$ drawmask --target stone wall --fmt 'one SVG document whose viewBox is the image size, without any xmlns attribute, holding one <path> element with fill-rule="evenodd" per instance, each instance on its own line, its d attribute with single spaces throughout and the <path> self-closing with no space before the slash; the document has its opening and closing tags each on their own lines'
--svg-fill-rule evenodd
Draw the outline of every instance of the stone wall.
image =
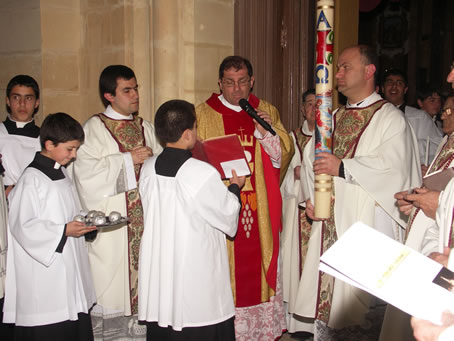
<svg viewBox="0 0 454 341">
<path fill-rule="evenodd" d="M 0 34 L 2 43 L 0 45 L 0 119 L 3 121 L 6 116 L 5 98 L 6 88 L 7 84 L 12 77 L 18 74 L 28 74 L 34 77 L 40 85 L 42 81 L 42 62 L 41 47 L 40 10 L 39 1 L 26 1 L 2 0 L 0 3 Z M 41 118 L 42 107 L 37 115 L 38 119 Z"/>
<path fill-rule="evenodd" d="M 36 119 L 41 122 L 45 114 L 60 111 L 68 112 L 82 122 L 93 114 L 103 110 L 98 91 L 99 74 L 105 66 L 112 64 L 125 64 L 134 69 L 139 84 L 141 103 L 141 115 L 151 121 L 158 106 L 168 99 L 181 98 L 198 104 L 207 98 L 213 91 L 217 91 L 217 69 L 220 62 L 225 56 L 233 53 L 233 0 L 35 0 L 25 1 L 1 0 L 0 5 L 0 33 L 3 43 L 0 47 L 0 62 L 2 66 L 0 73 L 0 105 L 3 109 L 6 85 L 10 78 L 21 73 L 32 75 L 40 83 L 41 95 L 40 115 Z M 0 110 L 0 117 L 3 121 L 7 110 Z"/>
</svg>

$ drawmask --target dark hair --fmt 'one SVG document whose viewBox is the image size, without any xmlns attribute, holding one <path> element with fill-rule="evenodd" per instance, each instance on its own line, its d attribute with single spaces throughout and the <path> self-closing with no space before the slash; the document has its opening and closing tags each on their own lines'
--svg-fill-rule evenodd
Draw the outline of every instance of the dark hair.
<svg viewBox="0 0 454 341">
<path fill-rule="evenodd" d="M 55 146 L 61 143 L 76 140 L 82 143 L 84 142 L 84 131 L 82 127 L 79 122 L 66 113 L 58 112 L 59 113 L 50 114 L 45 118 L 41 126 L 40 131 L 40 139 L 41 147 L 45 150 L 45 141 L 51 141 Z"/>
<path fill-rule="evenodd" d="M 104 105 L 107 107 L 109 104 L 109 100 L 105 99 L 104 94 L 107 93 L 116 96 L 117 80 L 122 79 L 129 80 L 135 77 L 134 71 L 130 68 L 126 66 L 122 65 L 110 65 L 105 68 L 102 72 L 100 76 L 99 83 L 99 87 L 100 95 Z"/>
<path fill-rule="evenodd" d="M 302 98 L 303 103 L 305 103 L 307 99 L 308 96 L 312 94 L 313 95 L 315 95 L 315 89 L 313 88 L 311 89 L 309 89 L 304 92 L 303 91 Z"/>
<path fill-rule="evenodd" d="M 33 91 L 37 100 L 40 96 L 40 92 L 38 84 L 35 79 L 30 76 L 26 75 L 17 75 L 11 79 L 8 84 L 6 90 L 6 97 L 10 98 L 9 97 L 12 90 L 16 85 L 28 87 L 32 88 Z M 6 104 L 6 108 L 8 113 L 11 113 L 11 110 L 8 104 Z M 34 115 L 38 111 L 39 107 L 37 107 L 34 111 Z"/>
<path fill-rule="evenodd" d="M 378 62 L 379 60 L 375 50 L 370 46 L 366 45 L 358 45 L 358 50 L 366 65 L 370 65 L 370 64 L 374 65 L 376 70 L 374 74 L 374 82 L 377 83 L 377 79 L 378 77 L 376 76 L 379 68 L 379 64 Z"/>
<path fill-rule="evenodd" d="M 252 77 L 253 73 L 252 65 L 251 64 L 249 60 L 240 56 L 229 56 L 224 59 L 220 65 L 219 70 L 219 79 L 223 79 L 224 71 L 234 67 L 236 71 L 237 71 L 246 67 L 249 77 Z"/>
<path fill-rule="evenodd" d="M 183 133 L 186 129 L 193 129 L 196 118 L 194 105 L 184 100 L 170 100 L 161 105 L 156 112 L 154 124 L 155 124 L 156 135 L 162 144 L 177 142 L 181 137 Z"/>
<path fill-rule="evenodd" d="M 392 69 L 385 70 L 382 81 L 382 85 L 384 85 L 385 82 L 389 76 L 398 76 L 402 77 L 406 87 L 408 84 L 407 76 L 402 70 L 398 69 L 394 69 L 396 68 Z"/>
<path fill-rule="evenodd" d="M 417 99 L 423 101 L 434 94 L 435 93 L 439 95 L 441 98 L 441 93 L 437 88 L 433 87 L 428 87 L 421 89 L 417 90 Z"/>
</svg>

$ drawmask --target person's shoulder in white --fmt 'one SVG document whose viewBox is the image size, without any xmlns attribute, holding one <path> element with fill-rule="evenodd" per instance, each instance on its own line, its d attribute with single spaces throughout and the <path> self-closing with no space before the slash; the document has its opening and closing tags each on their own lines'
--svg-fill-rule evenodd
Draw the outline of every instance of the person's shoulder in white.
<svg viewBox="0 0 454 341">
<path fill-rule="evenodd" d="M 430 121 L 432 121 L 431 117 L 424 111 L 411 106 L 406 105 L 405 108 L 405 116 L 409 118 L 416 118 L 425 120 Z"/>
</svg>

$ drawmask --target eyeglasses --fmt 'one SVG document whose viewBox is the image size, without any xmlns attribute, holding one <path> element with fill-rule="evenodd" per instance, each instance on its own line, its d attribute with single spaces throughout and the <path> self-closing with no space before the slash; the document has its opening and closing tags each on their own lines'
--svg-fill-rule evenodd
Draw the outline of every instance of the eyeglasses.
<svg viewBox="0 0 454 341">
<path fill-rule="evenodd" d="M 237 81 L 231 80 L 233 79 L 224 79 L 222 80 L 222 84 L 226 87 L 234 87 L 236 83 L 238 86 L 239 87 L 244 87 L 249 85 L 250 79 L 251 78 L 245 78 Z"/>
<path fill-rule="evenodd" d="M 442 114 L 445 114 L 447 116 L 453 115 L 452 114 L 454 110 L 453 108 L 446 108 L 442 110 Z"/>
</svg>

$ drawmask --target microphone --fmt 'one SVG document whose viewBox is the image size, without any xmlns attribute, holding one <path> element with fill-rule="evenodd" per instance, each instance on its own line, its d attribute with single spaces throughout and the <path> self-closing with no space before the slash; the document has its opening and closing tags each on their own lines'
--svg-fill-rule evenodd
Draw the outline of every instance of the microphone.
<svg viewBox="0 0 454 341">
<path fill-rule="evenodd" d="M 257 112 L 250 104 L 246 99 L 243 98 L 239 100 L 239 104 L 242 109 L 250 116 L 254 119 L 264 128 L 268 131 L 274 136 L 276 133 L 269 124 L 258 115 Z"/>
</svg>

